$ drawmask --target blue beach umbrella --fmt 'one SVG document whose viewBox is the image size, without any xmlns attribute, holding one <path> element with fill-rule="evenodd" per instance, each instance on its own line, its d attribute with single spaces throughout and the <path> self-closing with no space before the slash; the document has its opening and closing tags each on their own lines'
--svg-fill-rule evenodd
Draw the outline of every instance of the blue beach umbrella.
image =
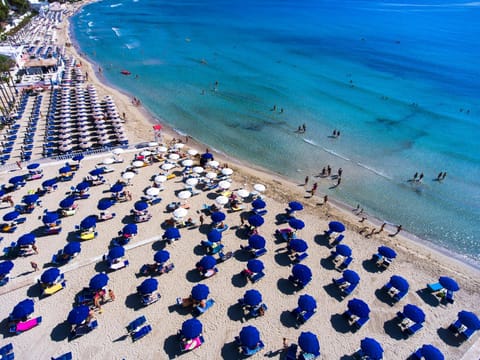
<svg viewBox="0 0 480 360">
<path fill-rule="evenodd" d="M 29 233 L 22 235 L 17 241 L 17 245 L 22 246 L 31 245 L 35 243 L 35 235 L 31 233 Z"/>
<path fill-rule="evenodd" d="M 5 275 L 9 273 L 13 268 L 14 267 L 14 263 L 11 261 L 4 261 L 0 263 L 0 273 L 1 275 Z"/>
<path fill-rule="evenodd" d="M 368 357 L 368 359 L 375 360 L 381 360 L 383 357 L 383 349 L 380 343 L 378 343 L 375 339 L 366 337 L 362 340 L 361 341 L 361 349 L 364 355 Z"/>
<path fill-rule="evenodd" d="M 158 250 L 154 255 L 154 261 L 161 264 L 164 263 L 170 259 L 170 255 L 168 251 L 164 250 Z"/>
<path fill-rule="evenodd" d="M 72 159 L 73 161 L 77 161 L 79 162 L 84 159 L 84 155 L 82 154 L 77 154 L 79 155 L 75 155 Z"/>
<path fill-rule="evenodd" d="M 68 255 L 73 255 L 81 252 L 81 244 L 82 243 L 74 241 L 76 242 L 70 242 L 64 247 L 63 252 Z"/>
<path fill-rule="evenodd" d="M 225 220 L 226 216 L 223 212 L 218 211 L 211 214 L 211 218 L 213 222 L 221 222 Z"/>
<path fill-rule="evenodd" d="M 317 308 L 317 304 L 315 298 L 314 299 L 311 295 L 305 294 L 299 297 L 298 301 L 298 305 L 302 310 L 303 311 L 313 311 Z"/>
<path fill-rule="evenodd" d="M 334 232 L 338 232 L 340 233 L 344 231 L 345 231 L 345 227 L 343 223 L 337 221 L 333 221 L 328 224 L 330 230 Z"/>
<path fill-rule="evenodd" d="M 172 227 L 171 228 L 167 228 L 163 235 L 166 239 L 170 240 L 180 238 L 180 233 L 178 228 Z"/>
<path fill-rule="evenodd" d="M 266 205 L 265 201 L 260 198 L 256 198 L 252 203 L 252 207 L 255 209 L 262 209 L 266 207 Z"/>
<path fill-rule="evenodd" d="M 102 168 L 97 168 L 92 170 L 88 173 L 93 176 L 97 176 L 100 175 L 104 173 L 104 169 Z"/>
<path fill-rule="evenodd" d="M 57 212 L 46 212 L 42 218 L 42 222 L 45 224 L 48 224 L 56 222 L 59 218 L 59 216 Z"/>
<path fill-rule="evenodd" d="M 207 237 L 208 241 L 213 242 L 217 242 L 221 241 L 222 237 L 222 233 L 220 232 L 216 229 L 212 229 L 207 235 Z"/>
<path fill-rule="evenodd" d="M 266 244 L 266 240 L 261 236 L 257 234 L 250 236 L 250 239 L 249 237 L 248 242 L 249 246 L 255 249 L 262 249 L 264 248 Z"/>
<path fill-rule="evenodd" d="M 88 229 L 96 226 L 97 218 L 95 215 L 89 215 L 81 221 L 80 226 L 81 229 Z"/>
<path fill-rule="evenodd" d="M 15 176 L 9 179 L 9 183 L 12 184 L 16 184 L 20 182 L 24 181 L 24 175 L 18 175 L 20 176 Z"/>
<path fill-rule="evenodd" d="M 33 170 L 38 168 L 41 165 L 38 163 L 34 163 L 27 165 L 27 169 L 29 170 Z"/>
<path fill-rule="evenodd" d="M 289 220 L 289 226 L 296 230 L 300 230 L 304 228 L 305 226 L 304 222 L 303 221 L 299 219 L 294 218 Z"/>
<path fill-rule="evenodd" d="M 192 318 L 187 320 L 183 322 L 181 330 L 182 335 L 186 338 L 189 339 L 193 339 L 197 337 L 201 334 L 203 330 L 203 326 L 201 322 L 195 318 Z"/>
<path fill-rule="evenodd" d="M 42 187 L 50 187 L 54 185 L 58 182 L 56 178 L 52 178 L 54 179 L 48 179 L 42 182 Z"/>
<path fill-rule="evenodd" d="M 255 214 L 250 216 L 249 215 L 248 221 L 251 226 L 258 227 L 264 224 L 264 219 L 262 216 Z"/>
<path fill-rule="evenodd" d="M 43 272 L 40 279 L 40 281 L 43 283 L 53 283 L 60 275 L 60 270 L 57 268 L 50 268 Z"/>
<path fill-rule="evenodd" d="M 407 280 L 402 277 L 397 275 L 393 275 L 390 279 L 390 284 L 395 288 L 401 292 L 407 291 L 409 288 L 409 284 L 407 281 Z"/>
<path fill-rule="evenodd" d="M 293 266 L 292 270 L 292 274 L 295 278 L 304 283 L 305 283 L 309 282 L 312 278 L 312 273 L 310 269 L 310 268 L 305 265 L 301 264 L 297 264 Z"/>
<path fill-rule="evenodd" d="M 336 253 L 345 257 L 348 257 L 352 255 L 352 251 L 350 247 L 346 245 L 342 244 L 340 244 L 336 246 L 335 251 Z"/>
<path fill-rule="evenodd" d="M 122 230 L 122 234 L 125 234 L 134 235 L 138 233 L 138 228 L 136 224 L 128 224 L 124 226 Z"/>
<path fill-rule="evenodd" d="M 456 281 L 453 279 L 452 278 L 443 276 L 439 278 L 439 283 L 446 289 L 450 291 L 458 291 L 460 288 Z"/>
<path fill-rule="evenodd" d="M 59 172 L 61 174 L 65 174 L 71 172 L 72 170 L 70 166 L 65 166 L 61 168 L 60 167 Z"/>
<path fill-rule="evenodd" d="M 83 191 L 89 188 L 90 187 L 90 183 L 86 181 L 84 181 L 80 183 L 76 186 L 76 190 L 79 191 Z"/>
<path fill-rule="evenodd" d="M 11 211 L 3 216 L 3 220 L 6 221 L 12 221 L 16 219 L 20 214 L 18 211 Z"/>
<path fill-rule="evenodd" d="M 458 317 L 461 323 L 467 327 L 468 329 L 479 330 L 480 328 L 480 320 L 477 316 L 477 315 L 472 312 L 467 311 L 463 310 L 458 313 Z"/>
<path fill-rule="evenodd" d="M 207 299 L 209 294 L 209 289 L 207 285 L 203 284 L 198 284 L 193 287 L 192 286 L 191 294 L 192 298 L 197 301 L 201 301 Z"/>
<path fill-rule="evenodd" d="M 60 207 L 64 209 L 69 208 L 74 204 L 75 200 L 76 199 L 72 196 L 67 196 L 69 197 L 64 198 L 59 204 Z"/>
<path fill-rule="evenodd" d="M 148 207 L 148 203 L 144 201 L 139 201 L 134 204 L 134 209 L 138 211 L 143 211 L 147 209 Z"/>
<path fill-rule="evenodd" d="M 203 154 L 202 153 L 201 158 L 205 160 L 209 160 L 213 159 L 213 155 L 211 153 L 207 152 Z"/>
<path fill-rule="evenodd" d="M 89 283 L 89 287 L 94 291 L 100 290 L 108 284 L 109 278 L 105 273 L 99 273 L 92 277 Z"/>
<path fill-rule="evenodd" d="M 28 205 L 35 203 L 39 199 L 39 195 L 35 194 L 31 194 L 23 197 L 23 202 Z"/>
<path fill-rule="evenodd" d="M 296 252 L 300 252 L 300 253 L 304 252 L 308 249 L 308 245 L 305 240 L 300 239 L 297 238 L 290 240 L 289 247 L 292 250 Z"/>
<path fill-rule="evenodd" d="M 257 328 L 253 326 L 247 326 L 242 328 L 239 335 L 241 344 L 247 347 L 247 348 L 254 349 L 260 341 L 260 334 Z"/>
<path fill-rule="evenodd" d="M 149 279 L 145 279 L 137 288 L 137 291 L 141 294 L 150 294 L 157 290 L 158 288 L 158 280 L 157 280 L 153 278 L 147 278 Z"/>
<path fill-rule="evenodd" d="M 315 356 L 319 356 L 320 354 L 320 345 L 318 339 L 316 335 L 310 332 L 302 332 L 298 338 L 298 342 L 299 346 L 303 352 L 307 353 L 312 354 Z"/>
<path fill-rule="evenodd" d="M 343 277 L 347 282 L 351 284 L 355 284 L 359 283 L 360 279 L 359 275 L 354 271 L 348 269 L 343 272 Z"/>
<path fill-rule="evenodd" d="M 250 306 L 255 306 L 259 305 L 262 301 L 262 296 L 260 292 L 258 290 L 254 289 L 250 289 L 245 292 L 243 299 L 244 303 Z"/>
<path fill-rule="evenodd" d="M 403 314 L 408 318 L 414 322 L 417 323 L 423 323 L 425 320 L 425 314 L 422 309 L 412 304 L 408 304 L 404 306 L 403 310 Z"/>
<path fill-rule="evenodd" d="M 108 259 L 112 260 L 120 258 L 124 256 L 125 255 L 125 251 L 124 247 L 120 246 L 115 246 L 111 248 L 108 253 Z"/>
<path fill-rule="evenodd" d="M 444 356 L 441 351 L 432 345 L 428 344 L 425 344 L 421 347 L 420 352 L 424 360 L 445 360 Z"/>
<path fill-rule="evenodd" d="M 88 306 L 84 305 L 74 307 L 68 314 L 67 321 L 72 325 L 79 325 L 83 323 L 87 318 L 89 314 L 90 310 Z"/>
<path fill-rule="evenodd" d="M 202 257 L 200 261 L 198 263 L 198 267 L 200 267 L 206 270 L 208 270 L 213 269 L 216 265 L 216 260 L 213 256 L 209 255 L 205 255 L 207 256 Z"/>
<path fill-rule="evenodd" d="M 364 318 L 369 316 L 370 310 L 368 304 L 366 303 L 362 300 L 355 298 L 347 302 L 347 306 L 351 313 L 361 318 Z"/>
<path fill-rule="evenodd" d="M 288 205 L 291 210 L 295 211 L 299 211 L 303 210 L 303 206 L 300 202 L 296 201 L 291 201 Z"/>
<path fill-rule="evenodd" d="M 13 310 L 10 316 L 14 320 L 18 320 L 24 318 L 28 316 L 34 312 L 34 303 L 32 299 L 25 299 L 17 304 L 13 309 Z"/>
<path fill-rule="evenodd" d="M 382 256 L 392 259 L 396 258 L 397 255 L 395 251 L 392 249 L 386 246 L 380 246 L 378 249 L 378 253 Z"/>
<path fill-rule="evenodd" d="M 109 209 L 113 204 L 114 206 L 114 201 L 113 201 L 110 199 L 100 199 L 97 205 L 97 209 L 103 211 Z"/>
<path fill-rule="evenodd" d="M 120 183 L 116 183 L 111 187 L 110 191 L 113 193 L 117 193 L 122 191 L 124 187 L 124 185 Z"/>
<path fill-rule="evenodd" d="M 254 273 L 258 273 L 264 270 L 264 265 L 262 261 L 257 259 L 252 259 L 247 262 L 247 269 Z"/>
</svg>

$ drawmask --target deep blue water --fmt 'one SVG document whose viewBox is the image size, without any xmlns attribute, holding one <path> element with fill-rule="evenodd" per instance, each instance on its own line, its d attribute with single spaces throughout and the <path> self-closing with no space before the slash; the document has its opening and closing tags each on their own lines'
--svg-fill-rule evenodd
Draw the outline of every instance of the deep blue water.
<svg viewBox="0 0 480 360">
<path fill-rule="evenodd" d="M 396 224 L 426 240 L 460 254 L 480 259 L 480 246 L 476 232 L 480 218 L 480 148 L 479 144 L 480 46 L 480 2 L 404 1 L 293 1 L 289 0 L 241 1 L 193 0 L 189 1 L 105 0 L 85 7 L 73 20 L 74 35 L 83 51 L 103 68 L 103 74 L 109 82 L 138 97 L 153 114 L 175 128 L 219 150 L 298 180 L 318 172 L 329 163 L 334 169 L 343 168 L 342 185 L 332 189 L 334 182 L 318 178 L 319 190 L 354 206 L 359 203 L 371 214 Z M 406 182 L 416 171 L 426 174 L 422 185 Z M 440 171 L 448 171 L 447 178 L 441 183 L 433 180 Z M 304 122 L 308 131 L 300 136 L 294 132 Z M 120 76 L 121 69 L 127 69 L 139 78 Z M 341 129 L 339 139 L 329 137 L 334 129 Z"/>
</svg>

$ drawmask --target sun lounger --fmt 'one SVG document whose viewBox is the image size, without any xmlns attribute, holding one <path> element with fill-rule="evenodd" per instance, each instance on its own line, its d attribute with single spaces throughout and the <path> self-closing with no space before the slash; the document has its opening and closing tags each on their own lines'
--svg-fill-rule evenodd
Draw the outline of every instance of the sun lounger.
<svg viewBox="0 0 480 360">
<path fill-rule="evenodd" d="M 257 282 L 265 276 L 265 273 L 263 272 L 258 272 L 260 273 L 256 273 L 250 276 L 249 277 L 249 278 L 252 283 L 256 283 Z"/>
<path fill-rule="evenodd" d="M 216 268 L 212 269 L 210 269 L 206 271 L 201 273 L 204 279 L 205 278 L 209 278 L 217 274 L 218 273 L 218 269 Z"/>
<path fill-rule="evenodd" d="M 87 334 L 98 327 L 98 323 L 97 320 L 93 320 L 91 323 L 83 325 L 78 326 L 74 329 L 72 330 L 71 334 L 71 338 L 73 339 L 77 337 L 83 336 L 83 335 Z"/>
<path fill-rule="evenodd" d="M 69 353 L 66 353 L 58 357 L 52 357 L 51 360 L 71 360 L 73 359 L 72 354 L 72 352 L 67 352 Z"/>
<path fill-rule="evenodd" d="M 60 233 L 62 229 L 60 226 L 55 226 L 53 227 L 49 226 L 45 226 L 44 229 L 44 235 L 55 235 Z"/>
<path fill-rule="evenodd" d="M 20 322 L 10 327 L 10 332 L 12 333 L 16 333 L 18 334 L 22 332 L 27 331 L 38 325 L 42 322 L 42 318 L 41 316 L 39 317 L 30 319 L 24 322 Z"/>
<path fill-rule="evenodd" d="M 254 307 L 249 310 L 248 316 L 255 318 L 259 316 L 263 316 L 265 312 L 268 308 L 266 304 L 262 303 L 260 306 Z"/>
<path fill-rule="evenodd" d="M 352 293 L 354 289 L 358 286 L 358 283 L 353 283 L 355 284 L 350 284 L 350 285 L 344 288 L 341 288 L 342 292 L 344 295 L 348 295 Z"/>
<path fill-rule="evenodd" d="M 460 333 L 460 335 L 463 341 L 467 341 L 475 332 L 477 330 L 467 328 L 467 329 Z"/>
<path fill-rule="evenodd" d="M 260 340 L 256 348 L 249 348 L 245 346 L 241 346 L 241 354 L 247 357 L 251 356 L 262 350 L 265 346 L 263 342 L 261 341 Z"/>
<path fill-rule="evenodd" d="M 4 286 L 5 285 L 9 282 L 9 278 L 10 277 L 6 276 L 0 280 L 0 286 Z"/>
<path fill-rule="evenodd" d="M 339 234 L 341 235 L 338 235 L 330 245 L 332 247 L 334 247 L 340 243 L 344 238 L 344 234 Z"/>
<path fill-rule="evenodd" d="M 261 248 L 263 249 L 259 249 L 252 252 L 252 253 L 255 258 L 257 258 L 265 254 L 266 254 L 267 251 L 266 248 Z"/>
<path fill-rule="evenodd" d="M 66 284 L 66 283 L 64 280 L 63 282 L 55 284 L 49 287 L 43 289 L 42 294 L 42 296 L 48 296 L 54 294 L 59 291 L 65 288 Z"/>
<path fill-rule="evenodd" d="M 362 317 L 364 318 L 360 318 L 355 321 L 353 325 L 354 325 L 356 329 L 360 329 L 367 321 L 368 323 L 369 317 Z"/>
<path fill-rule="evenodd" d="M 152 326 L 147 324 L 139 329 L 138 331 L 135 331 L 130 334 L 132 339 L 134 342 L 142 338 L 152 331 Z"/>
<path fill-rule="evenodd" d="M 127 325 L 126 329 L 128 333 L 130 333 L 134 332 L 146 323 L 147 321 L 146 317 L 142 315 L 142 316 L 139 317 L 131 322 L 131 323 Z"/>
<path fill-rule="evenodd" d="M 427 284 L 427 289 L 432 293 L 438 292 L 442 290 L 443 290 L 443 286 L 438 282 L 437 283 L 433 283 Z"/>
<path fill-rule="evenodd" d="M 337 268 L 340 270 L 345 270 L 349 266 L 353 259 L 353 257 L 349 256 L 344 259 L 344 260 Z"/>
<path fill-rule="evenodd" d="M 13 344 L 11 343 L 9 343 L 0 348 L 0 359 L 4 359 L 7 354 L 13 353 Z"/>
<path fill-rule="evenodd" d="M 297 360 L 297 352 L 298 348 L 297 344 L 291 344 L 288 348 L 285 356 L 285 360 Z"/>
<path fill-rule="evenodd" d="M 214 305 L 215 303 L 214 299 L 208 299 L 206 302 L 204 307 L 199 306 L 195 306 L 194 311 L 196 314 L 198 316 L 204 313 Z"/>
<path fill-rule="evenodd" d="M 454 302 L 454 292 L 450 290 L 447 290 L 444 298 L 443 299 L 444 302 L 448 304 L 448 303 L 453 304 Z"/>
<path fill-rule="evenodd" d="M 157 292 L 158 293 L 148 294 L 141 294 L 141 299 L 142 305 L 147 306 L 154 303 L 160 299 L 161 297 L 161 295 Z"/>
<path fill-rule="evenodd" d="M 408 335 L 412 335 L 419 331 L 419 330 L 423 328 L 423 325 L 419 323 L 415 323 L 409 327 L 405 329 L 405 331 Z"/>
<path fill-rule="evenodd" d="M 129 265 L 129 261 L 126 259 L 116 262 L 110 262 L 109 270 L 118 270 L 128 266 Z"/>
<path fill-rule="evenodd" d="M 184 341 L 181 342 L 181 351 L 184 352 L 193 350 L 199 347 L 204 343 L 204 339 L 203 336 L 198 336 L 197 338 Z"/>
<path fill-rule="evenodd" d="M 294 258 L 294 262 L 299 263 L 304 260 L 304 259 L 308 257 L 308 253 L 305 252 L 300 254 L 295 254 Z"/>
<path fill-rule="evenodd" d="M 98 233 L 94 231 L 89 231 L 91 232 L 83 232 L 78 235 L 78 238 L 83 241 L 86 241 L 94 239 L 98 234 Z"/>
<path fill-rule="evenodd" d="M 316 310 L 310 311 L 301 311 L 303 310 L 299 307 L 298 307 L 292 311 L 292 313 L 295 317 L 298 324 L 303 324 L 307 321 L 315 314 Z"/>
<path fill-rule="evenodd" d="M 457 334 L 460 332 L 460 328 L 462 327 L 462 324 L 460 320 L 458 318 L 455 322 L 450 325 L 448 329 L 454 333 Z"/>
</svg>

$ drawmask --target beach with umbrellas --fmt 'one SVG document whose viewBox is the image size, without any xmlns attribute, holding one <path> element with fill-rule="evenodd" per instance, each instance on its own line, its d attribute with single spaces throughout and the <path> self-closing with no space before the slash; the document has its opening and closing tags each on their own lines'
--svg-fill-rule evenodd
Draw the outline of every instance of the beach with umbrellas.
<svg viewBox="0 0 480 360">
<path fill-rule="evenodd" d="M 389 236 L 388 231 L 367 238 L 358 232 L 363 225 L 351 211 L 304 197 L 304 188 L 278 176 L 252 169 L 221 156 L 192 141 L 182 142 L 165 132 L 161 142 L 153 142 L 148 120 L 134 120 L 123 125 L 130 144 L 145 142 L 142 148 L 129 147 L 86 155 L 76 160 L 69 158 L 40 162 L 39 166 L 0 172 L 0 182 L 9 188 L 15 206 L 1 203 L 3 257 L 0 261 L 0 333 L 3 345 L 12 344 L 15 357 L 20 359 L 55 358 L 71 352 L 74 359 L 170 359 L 178 357 L 208 359 L 272 358 L 281 359 L 427 359 L 477 359 L 475 345 L 479 340 L 480 319 L 478 271 L 402 236 Z M 128 119 L 146 119 L 127 97 L 105 87 L 89 72 L 101 98 L 113 93 L 107 100 L 118 107 L 115 117 L 125 109 Z M 43 178 L 22 183 L 31 170 L 42 170 Z M 85 71 L 93 68 L 82 60 Z"/>
</svg>

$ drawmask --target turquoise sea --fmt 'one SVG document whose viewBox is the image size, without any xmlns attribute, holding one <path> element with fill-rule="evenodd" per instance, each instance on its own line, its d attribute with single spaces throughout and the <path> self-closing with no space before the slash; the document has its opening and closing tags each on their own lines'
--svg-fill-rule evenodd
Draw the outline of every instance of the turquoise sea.
<svg viewBox="0 0 480 360">
<path fill-rule="evenodd" d="M 404 229 L 436 245 L 472 260 L 480 260 L 480 244 L 477 232 L 480 219 L 480 104 L 478 100 L 480 93 L 480 2 L 454 1 L 357 0 L 351 1 L 291 0 L 243 1 L 201 0 L 178 1 L 150 0 L 105 0 L 85 6 L 73 19 L 72 32 L 82 51 L 103 69 L 103 75 L 109 83 L 137 97 L 158 119 L 222 152 L 251 162 L 300 182 L 307 174 L 319 184 L 319 191 L 353 206 L 360 203 L 366 212 L 394 224 L 402 224 Z M 328 163 L 334 172 L 343 167 L 342 185 L 333 189 L 334 181 L 313 177 Z M 425 174 L 422 183 L 407 182 L 416 172 Z M 441 171 L 447 171 L 447 178 L 441 182 L 434 180 Z M 308 129 L 303 135 L 294 132 L 304 122 Z M 342 131 L 339 139 L 330 137 L 334 128 Z M 131 71 L 131 76 L 120 75 L 122 68 Z"/>
</svg>

